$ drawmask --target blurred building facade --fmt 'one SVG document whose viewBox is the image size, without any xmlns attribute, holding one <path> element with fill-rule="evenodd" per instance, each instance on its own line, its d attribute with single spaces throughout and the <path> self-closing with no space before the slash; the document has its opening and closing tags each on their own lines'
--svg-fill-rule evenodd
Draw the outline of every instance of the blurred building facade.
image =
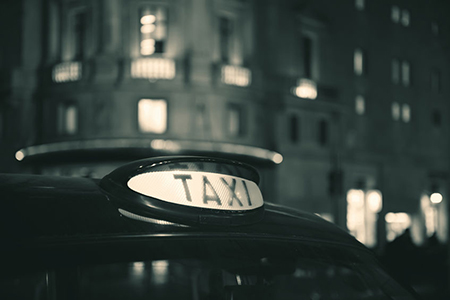
<svg viewBox="0 0 450 300">
<path fill-rule="evenodd" d="M 1 3 L 2 27 L 0 102 L 0 152 L 2 171 L 100 177 L 126 161 L 156 155 L 187 154 L 219 155 L 243 160 L 256 166 L 261 171 L 263 192 L 267 198 L 279 203 L 317 213 L 347 229 L 369 247 L 389 241 L 409 227 L 418 244 L 435 233 L 443 241 L 447 240 L 449 148 L 448 89 L 445 83 L 450 81 L 448 31 L 445 1 L 433 1 L 433 5 L 424 5 L 423 1 L 396 1 L 344 0 L 340 1 L 248 0 L 21 0 Z"/>
</svg>

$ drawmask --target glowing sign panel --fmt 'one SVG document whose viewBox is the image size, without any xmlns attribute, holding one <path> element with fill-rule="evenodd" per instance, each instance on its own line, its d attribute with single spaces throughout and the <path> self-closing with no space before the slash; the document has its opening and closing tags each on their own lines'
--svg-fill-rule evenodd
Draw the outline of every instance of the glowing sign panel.
<svg viewBox="0 0 450 300">
<path fill-rule="evenodd" d="M 127 183 L 130 189 L 141 194 L 164 201 L 176 204 L 194 207 L 212 209 L 234 211 L 243 211 L 255 209 L 263 205 L 263 199 L 260 191 L 256 183 L 239 177 L 228 175 L 215 173 L 196 171 L 177 171 L 163 171 L 140 174 L 133 177 Z"/>
</svg>

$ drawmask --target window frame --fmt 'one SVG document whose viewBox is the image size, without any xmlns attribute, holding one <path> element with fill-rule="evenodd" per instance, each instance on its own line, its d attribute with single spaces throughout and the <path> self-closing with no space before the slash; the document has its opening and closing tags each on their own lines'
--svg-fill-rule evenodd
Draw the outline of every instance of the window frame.
<svg viewBox="0 0 450 300">
<path fill-rule="evenodd" d="M 164 97 L 141 97 L 137 100 L 136 105 L 136 122 L 138 131 L 142 134 L 152 134 L 161 135 L 167 133 L 169 129 L 169 101 Z M 141 124 L 140 105 L 141 101 L 146 101 L 144 100 L 155 101 L 164 101 L 165 105 L 165 113 L 163 130 L 162 131 L 158 130 L 145 130 Z M 151 125 L 146 125 L 149 126 Z"/>
<path fill-rule="evenodd" d="M 393 84 L 399 84 L 401 80 L 401 63 L 399 59 L 397 58 L 393 58 L 391 62 L 391 80 Z"/>
<path fill-rule="evenodd" d="M 396 101 L 393 101 L 391 104 L 391 116 L 393 121 L 399 121 L 401 118 L 401 108 L 400 104 Z"/>
<path fill-rule="evenodd" d="M 289 140 L 292 144 L 296 144 L 300 143 L 301 139 L 301 124 L 300 120 L 301 120 L 298 114 L 293 113 L 289 115 L 289 120 L 288 124 L 289 130 L 288 129 L 289 135 Z"/>
<path fill-rule="evenodd" d="M 437 68 L 433 68 L 431 71 L 431 75 L 430 90 L 435 93 L 441 93 L 442 87 L 442 74 L 441 70 Z"/>
<path fill-rule="evenodd" d="M 411 106 L 407 103 L 403 103 L 401 106 L 401 120 L 405 123 L 410 123 L 411 121 Z"/>
<path fill-rule="evenodd" d="M 330 121 L 325 118 L 321 118 L 318 123 L 317 130 L 318 130 L 317 135 L 317 140 L 318 144 L 322 147 L 327 147 L 330 143 L 330 126 L 329 122 Z"/>
<path fill-rule="evenodd" d="M 226 133 L 228 137 L 237 138 L 245 136 L 247 130 L 246 121 L 246 117 L 245 115 L 246 113 L 244 108 L 243 105 L 236 103 L 228 103 L 226 109 Z M 232 130 L 232 113 L 233 111 L 237 112 L 238 127 L 236 131 Z"/>
<path fill-rule="evenodd" d="M 365 50 L 360 47 L 358 47 L 354 49 L 353 56 L 353 73 L 357 76 L 362 76 L 366 74 L 367 72 L 367 56 Z"/>
<path fill-rule="evenodd" d="M 170 18 L 170 6 L 166 4 L 158 2 L 143 2 L 136 6 L 137 26 L 136 30 L 137 36 L 137 50 L 138 56 L 143 58 L 147 57 L 160 56 L 165 55 L 168 51 L 168 43 L 170 30 L 169 26 Z M 146 24 L 142 23 L 142 18 L 148 15 L 143 15 L 145 10 L 153 11 L 157 12 L 161 10 L 164 11 L 164 19 L 160 20 L 155 16 L 155 21 Z M 142 42 L 145 40 L 154 40 L 154 52 L 146 54 L 142 53 Z M 158 23 L 160 22 L 162 23 L 161 27 L 164 27 L 165 33 L 163 39 L 159 40 L 152 38 L 152 34 L 158 30 Z M 153 31 L 144 33 L 141 29 L 146 25 L 153 25 L 155 23 L 155 29 Z M 157 45 L 156 43 L 162 41 L 162 47 L 161 45 L 162 50 L 157 52 Z M 143 37 L 144 34 L 149 34 L 148 38 Z"/>
<path fill-rule="evenodd" d="M 407 60 L 403 60 L 401 63 L 400 69 L 401 75 L 401 82 L 403 86 L 407 87 L 411 86 L 411 63 Z"/>
<path fill-rule="evenodd" d="M 391 20 L 392 22 L 397 24 L 400 23 L 401 19 L 401 10 L 397 5 L 393 5 L 392 7 L 391 5 Z"/>
<path fill-rule="evenodd" d="M 62 101 L 57 104 L 57 128 L 56 126 L 58 136 L 78 136 L 80 129 L 80 108 L 75 101 Z M 69 124 L 68 117 L 69 109 L 75 108 L 75 114 L 72 125 Z M 74 129 L 70 129 L 70 127 L 74 126 Z"/>
<path fill-rule="evenodd" d="M 364 96 L 364 95 L 359 94 L 355 96 L 355 112 L 358 113 L 356 114 L 361 116 L 366 114 L 366 100 Z"/>
<path fill-rule="evenodd" d="M 365 0 L 355 0 L 355 8 L 359 11 L 364 11 L 366 7 L 366 3 Z"/>
<path fill-rule="evenodd" d="M 405 27 L 409 27 L 411 24 L 411 14 L 409 10 L 407 9 L 403 9 L 401 10 L 400 23 Z"/>
</svg>

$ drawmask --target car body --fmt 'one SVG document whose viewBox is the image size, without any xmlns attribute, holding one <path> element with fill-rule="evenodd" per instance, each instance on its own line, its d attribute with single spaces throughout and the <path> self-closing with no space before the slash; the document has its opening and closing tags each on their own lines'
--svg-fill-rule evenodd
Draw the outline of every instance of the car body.
<svg viewBox="0 0 450 300">
<path fill-rule="evenodd" d="M 102 179 L 0 174 L 1 204 L 3 215 L 0 221 L 2 237 L 0 299 L 7 299 L 194 299 L 417 299 L 413 291 L 401 285 L 389 276 L 370 251 L 343 230 L 315 215 L 294 210 L 265 201 L 256 207 L 245 207 L 245 203 L 255 205 L 261 196 L 249 185 L 257 185 L 259 179 L 255 170 L 242 163 L 214 158 L 194 157 L 163 157 L 135 162 L 118 169 Z M 189 206 L 166 201 L 164 181 L 171 177 L 175 178 L 169 182 Z M 142 177 L 149 192 L 138 188 L 133 189 L 130 182 Z M 196 189 L 204 196 L 197 206 L 192 206 L 195 201 Z M 228 209 L 204 207 L 219 202 Z M 159 188 L 159 199 L 152 196 L 155 188 Z M 201 178 L 196 188 L 193 183 L 196 175 Z"/>
</svg>

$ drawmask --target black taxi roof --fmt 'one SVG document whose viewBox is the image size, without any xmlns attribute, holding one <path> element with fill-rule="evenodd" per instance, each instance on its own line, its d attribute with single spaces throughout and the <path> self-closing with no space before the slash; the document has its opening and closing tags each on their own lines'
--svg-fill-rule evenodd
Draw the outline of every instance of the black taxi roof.
<svg viewBox="0 0 450 300">
<path fill-rule="evenodd" d="M 0 182 L 1 204 L 4 214 L 0 219 L 3 238 L 7 238 L 10 242 L 32 244 L 36 245 L 98 242 L 119 239 L 142 238 L 164 234 L 171 235 L 197 236 L 202 235 L 262 236 L 276 238 L 314 240 L 351 246 L 361 246 L 358 242 L 343 230 L 315 215 L 299 211 L 295 211 L 285 207 L 266 202 L 264 216 L 262 221 L 252 224 L 234 227 L 218 226 L 173 226 L 153 224 L 148 222 L 136 220 L 123 216 L 109 200 L 99 186 L 99 180 L 84 178 L 62 177 L 38 175 L 0 174 Z"/>
<path fill-rule="evenodd" d="M 0 219 L 0 230 L 2 245 L 0 251 L 1 279 L 8 283 L 12 279 L 49 271 L 63 281 L 68 278 L 72 285 L 77 285 L 70 278 L 75 278 L 80 270 L 88 271 L 91 266 L 127 266 L 130 262 L 159 261 L 191 259 L 194 265 L 198 258 L 205 259 L 205 266 L 225 268 L 230 271 L 252 274 L 257 270 L 261 272 L 278 272 L 291 274 L 295 269 L 292 264 L 299 255 L 307 267 L 312 263 L 312 259 L 320 257 L 315 266 L 321 270 L 330 264 L 344 267 L 348 264 L 384 276 L 373 253 L 345 231 L 315 215 L 274 204 L 266 199 L 261 207 L 252 208 L 247 220 L 245 211 L 224 211 L 202 208 L 194 208 L 193 212 L 200 212 L 205 209 L 207 214 L 215 211 L 232 219 L 235 214 L 248 223 L 218 222 L 213 218 L 201 219 L 198 224 L 193 224 L 189 214 L 185 222 L 171 222 L 164 218 L 171 213 L 156 207 L 156 213 L 150 218 L 141 202 L 153 206 L 155 198 L 146 203 L 145 195 L 124 194 L 120 184 L 109 190 L 116 179 L 120 181 L 120 176 L 111 176 L 114 172 L 100 179 L 47 176 L 40 175 L 0 174 L 0 203 L 3 213 Z M 229 199 L 230 195 L 237 197 L 237 182 L 223 179 L 223 188 L 228 184 L 228 205 L 240 199 Z M 126 200 L 140 204 L 128 206 L 133 212 L 117 208 Z M 252 172 L 245 174 L 239 176 L 259 181 Z M 125 182 L 129 182 L 138 175 L 130 173 Z M 181 194 L 187 197 L 186 188 L 181 188 Z M 166 213 L 163 218 L 157 219 L 160 211 Z M 208 180 L 213 179 L 213 175 L 202 175 Z M 258 200 L 254 193 L 248 200 Z M 241 266 L 243 261 L 250 261 L 249 265 Z M 257 287 L 247 286 L 251 293 Z M 105 185 L 105 179 L 113 181 Z M 205 190 L 203 190 L 203 201 L 205 201 Z M 264 214 L 253 214 L 255 210 Z M 143 165 L 138 163 L 139 171 Z M 158 176 L 166 174 L 163 170 Z M 228 175 L 222 174 L 220 180 Z M 241 188 L 246 186 L 242 180 Z M 145 170 L 139 174 L 148 174 Z M 178 181 L 178 186 L 185 183 Z"/>
</svg>

